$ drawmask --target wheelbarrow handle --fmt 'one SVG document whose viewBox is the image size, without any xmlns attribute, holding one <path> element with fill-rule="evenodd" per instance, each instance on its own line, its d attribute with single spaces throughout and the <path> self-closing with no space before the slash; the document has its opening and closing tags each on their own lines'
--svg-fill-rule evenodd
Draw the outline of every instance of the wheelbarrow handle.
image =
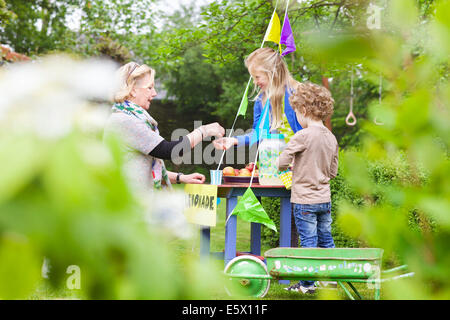
<svg viewBox="0 0 450 320">
<path fill-rule="evenodd" d="M 380 279 L 379 281 L 381 282 L 385 282 L 389 281 L 396 280 L 403 278 L 411 277 L 414 276 L 415 273 L 413 272 L 409 272 L 411 273 L 402 274 L 400 275 L 387 278 Z"/>
<path fill-rule="evenodd" d="M 408 266 L 409 265 L 400 265 L 402 266 L 394 267 L 394 268 L 382 271 L 380 272 L 383 274 L 387 274 L 392 273 L 403 270 L 407 270 Z"/>
</svg>

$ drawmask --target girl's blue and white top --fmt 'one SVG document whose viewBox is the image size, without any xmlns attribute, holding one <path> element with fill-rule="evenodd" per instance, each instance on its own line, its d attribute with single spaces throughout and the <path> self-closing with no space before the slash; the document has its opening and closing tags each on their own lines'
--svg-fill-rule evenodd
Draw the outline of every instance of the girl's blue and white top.
<svg viewBox="0 0 450 320">
<path fill-rule="evenodd" d="M 244 135 L 236 136 L 235 137 L 238 141 L 238 146 L 249 145 L 252 136 L 261 116 L 263 110 L 262 99 L 262 94 L 255 100 L 254 107 L 254 115 L 253 122 L 252 131 Z M 303 129 L 297 120 L 295 112 L 291 106 L 289 102 L 289 98 L 292 92 L 287 88 L 286 89 L 284 99 L 284 112 L 288 122 L 294 134 L 299 130 Z M 272 108 L 270 102 L 269 104 L 270 115 Z"/>
</svg>

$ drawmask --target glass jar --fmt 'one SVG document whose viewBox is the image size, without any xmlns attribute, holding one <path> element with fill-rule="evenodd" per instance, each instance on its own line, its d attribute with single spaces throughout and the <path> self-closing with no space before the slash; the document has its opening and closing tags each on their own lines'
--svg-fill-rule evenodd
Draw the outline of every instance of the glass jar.
<svg viewBox="0 0 450 320">
<path fill-rule="evenodd" d="M 262 185 L 284 185 L 280 177 L 281 172 L 278 169 L 277 165 L 277 161 L 281 153 L 287 146 L 284 135 L 282 134 L 268 134 L 264 135 L 259 147 L 259 183 Z"/>
</svg>

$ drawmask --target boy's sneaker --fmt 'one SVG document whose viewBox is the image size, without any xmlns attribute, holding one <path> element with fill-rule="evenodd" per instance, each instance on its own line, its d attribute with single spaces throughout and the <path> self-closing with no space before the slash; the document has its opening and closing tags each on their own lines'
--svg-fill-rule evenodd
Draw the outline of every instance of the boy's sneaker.
<svg viewBox="0 0 450 320">
<path fill-rule="evenodd" d="M 293 291 L 298 292 L 301 285 L 299 285 L 301 284 L 297 282 L 296 284 L 295 282 L 295 284 L 288 287 L 284 288 L 284 290 L 289 291 Z"/>
<path fill-rule="evenodd" d="M 306 287 L 302 286 L 300 283 L 296 283 L 296 284 L 290 286 L 286 288 L 284 288 L 285 290 L 290 291 L 300 292 L 304 294 L 311 294 L 315 293 L 316 288 L 314 286 Z"/>
<path fill-rule="evenodd" d="M 337 289 L 337 282 L 333 281 L 316 281 L 314 285 L 316 288 L 321 289 Z"/>
<path fill-rule="evenodd" d="M 316 292 L 316 288 L 313 286 L 315 285 L 313 285 L 309 287 L 305 287 L 300 285 L 300 291 L 304 294 L 314 294 Z"/>
</svg>

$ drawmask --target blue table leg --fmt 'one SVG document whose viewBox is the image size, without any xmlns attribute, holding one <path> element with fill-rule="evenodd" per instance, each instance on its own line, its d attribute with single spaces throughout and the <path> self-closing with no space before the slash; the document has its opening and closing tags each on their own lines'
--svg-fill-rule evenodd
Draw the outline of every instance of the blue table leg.
<svg viewBox="0 0 450 320">
<path fill-rule="evenodd" d="M 282 247 L 289 247 L 291 242 L 291 207 L 290 198 L 281 198 L 280 201 L 280 212 L 281 210 L 280 219 L 280 235 L 279 246 Z"/>
<path fill-rule="evenodd" d="M 201 233 L 200 231 L 201 236 L 200 241 L 200 257 L 201 259 L 208 258 L 210 254 L 210 228 L 208 227 L 201 227 Z"/>
<path fill-rule="evenodd" d="M 251 245 L 250 252 L 253 254 L 261 256 L 261 224 L 257 223 L 251 223 Z M 258 200 L 261 204 L 261 197 L 257 197 Z"/>
<path fill-rule="evenodd" d="M 225 242 L 224 257 L 224 261 L 225 267 L 229 261 L 236 257 L 236 248 L 237 226 L 237 217 L 234 215 L 229 218 L 228 222 L 225 227 Z M 232 212 L 237 204 L 237 197 L 231 197 L 227 198 L 226 205 L 226 219 Z"/>
<path fill-rule="evenodd" d="M 279 247 L 289 247 L 291 242 L 291 207 L 290 198 L 280 198 L 280 232 Z M 287 285 L 291 282 L 288 280 L 279 280 L 279 283 Z"/>
<path fill-rule="evenodd" d="M 257 223 L 251 223 L 251 253 L 260 256 L 261 254 L 261 224 Z"/>
</svg>

